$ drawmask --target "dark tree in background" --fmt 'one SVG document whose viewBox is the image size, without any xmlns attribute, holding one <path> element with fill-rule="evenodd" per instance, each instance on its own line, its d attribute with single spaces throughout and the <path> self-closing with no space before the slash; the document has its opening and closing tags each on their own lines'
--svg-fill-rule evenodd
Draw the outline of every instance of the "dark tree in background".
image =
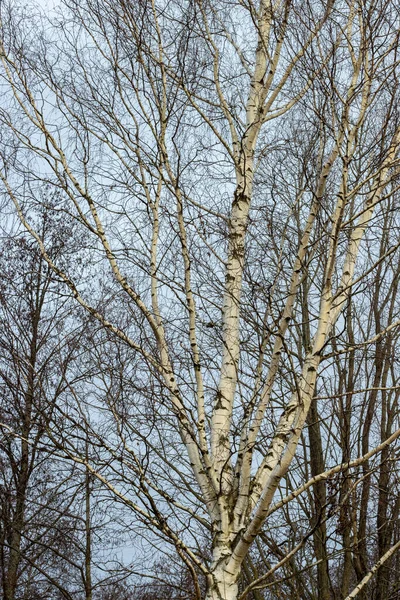
<svg viewBox="0 0 400 600">
<path fill-rule="evenodd" d="M 48 551 L 52 546 L 62 553 L 63 539 L 58 534 L 62 531 L 63 521 L 68 521 L 69 500 L 61 496 L 67 485 L 53 463 L 52 452 L 47 445 L 47 431 L 50 423 L 55 417 L 55 406 L 59 397 L 63 392 L 74 350 L 63 337 L 70 310 L 68 300 L 57 297 L 54 276 L 38 250 L 26 236 L 16 235 L 3 240 L 1 250 L 1 336 L 0 343 L 1 419 L 2 434 L 1 441 L 1 576 L 4 599 L 9 600 L 16 598 L 17 588 L 34 597 L 36 592 L 46 593 L 46 586 L 41 589 L 40 569 L 54 562 L 48 556 Z M 47 222 L 43 217 L 41 231 L 47 240 Z M 36 565 L 40 570 L 34 574 Z"/>
<path fill-rule="evenodd" d="M 69 298 L 63 293 L 59 282 L 33 241 L 21 232 L 9 233 L 1 241 L 0 344 L 0 547 L 1 557 L 0 581 L 5 600 L 55 598 L 72 598 L 81 595 L 88 600 L 92 598 L 94 585 L 109 577 L 91 577 L 92 561 L 91 544 L 106 532 L 107 516 L 100 513 L 100 521 L 91 503 L 96 487 L 86 468 L 79 467 L 66 453 L 58 451 L 59 442 L 68 435 L 68 407 L 76 388 L 92 375 L 84 358 L 91 339 L 88 324 L 79 319 Z M 71 232 L 62 227 L 59 219 L 54 219 L 48 209 L 51 200 L 44 193 L 46 207 L 35 219 L 53 257 L 70 263 L 72 247 L 76 262 L 75 239 Z M 80 442 L 81 449 L 88 445 L 84 437 Z"/>
</svg>

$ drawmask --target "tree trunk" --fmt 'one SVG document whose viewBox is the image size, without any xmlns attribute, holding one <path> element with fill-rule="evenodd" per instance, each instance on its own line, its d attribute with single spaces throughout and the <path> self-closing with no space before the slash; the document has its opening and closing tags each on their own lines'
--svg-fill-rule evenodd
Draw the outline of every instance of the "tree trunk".
<svg viewBox="0 0 400 600">
<path fill-rule="evenodd" d="M 217 566 L 209 577 L 205 600 L 236 600 L 238 596 L 238 574 L 228 573 L 224 567 L 225 566 Z"/>
<path fill-rule="evenodd" d="M 317 567 L 318 589 L 318 600 L 330 600 L 330 585 L 326 544 L 327 539 L 326 520 L 326 482 L 322 480 L 318 482 L 314 485 L 313 496 L 313 511 L 312 524 L 316 529 L 313 536 L 315 554 L 318 561 Z M 323 472 L 325 469 L 317 403 L 315 399 L 311 404 L 308 419 L 309 426 L 308 430 L 310 445 L 310 455 L 311 475 L 314 477 Z"/>
</svg>

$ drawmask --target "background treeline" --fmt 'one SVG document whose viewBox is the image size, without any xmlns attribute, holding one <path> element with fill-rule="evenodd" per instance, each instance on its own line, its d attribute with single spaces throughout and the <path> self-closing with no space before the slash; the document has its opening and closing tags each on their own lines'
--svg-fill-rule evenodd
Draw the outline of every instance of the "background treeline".
<svg viewBox="0 0 400 600">
<path fill-rule="evenodd" d="M 110 461 L 110 453 L 122 452 L 121 440 L 127 441 L 117 426 L 133 406 L 139 383 L 133 379 L 134 357 L 114 338 L 76 307 L 30 237 L 16 230 L 1 237 L 0 336 L 0 580 L 5 600 L 73 599 L 124 600 L 187 599 L 196 598 L 190 571 L 169 552 L 167 542 L 159 539 L 101 479 L 101 473 L 108 473 L 108 479 L 128 488 L 132 477 L 128 462 L 117 472 Z M 291 558 L 269 576 L 268 588 L 248 593 L 254 600 L 286 598 L 310 599 L 338 598 L 400 538 L 399 512 L 400 504 L 398 453 L 387 447 L 381 453 L 354 470 L 320 481 L 288 506 L 274 514 L 248 558 L 242 578 L 242 589 L 296 549 Z M 399 417 L 399 368 L 398 333 L 394 333 L 367 350 L 347 356 L 338 354 L 322 377 L 296 459 L 295 467 L 285 481 L 286 492 L 325 470 L 330 464 L 346 463 L 354 452 L 361 456 L 394 433 Z M 354 316 L 366 340 L 397 316 L 399 264 L 391 264 L 379 270 L 364 292 L 363 301 L 350 301 L 340 334 L 352 345 Z M 36 215 L 37 224 L 55 257 L 79 270 L 87 285 L 97 285 L 85 271 L 74 235 L 44 209 Z M 388 560 L 369 585 L 365 598 L 393 600 L 399 597 L 400 554 Z M 142 418 L 152 419 L 153 441 L 140 438 L 140 416 L 131 425 L 141 443 L 142 464 L 149 460 L 146 444 L 154 444 L 158 425 L 155 407 L 146 406 Z M 399 235 L 393 214 L 384 229 L 384 236 Z M 304 328 L 309 319 L 304 280 Z M 97 477 L 81 463 L 85 458 L 96 467 Z M 199 547 L 207 547 L 199 529 Z"/>
</svg>

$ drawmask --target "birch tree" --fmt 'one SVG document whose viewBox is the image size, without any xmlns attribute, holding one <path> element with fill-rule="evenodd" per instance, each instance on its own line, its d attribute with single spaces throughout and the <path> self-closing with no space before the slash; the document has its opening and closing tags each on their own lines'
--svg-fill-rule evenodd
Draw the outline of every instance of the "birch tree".
<svg viewBox="0 0 400 600">
<path fill-rule="evenodd" d="M 85 413 L 92 443 L 102 451 L 90 461 L 70 437 L 58 446 L 70 459 L 83 466 L 153 534 L 173 549 L 192 575 L 197 598 L 235 600 L 261 589 L 303 544 L 297 545 L 265 574 L 243 585 L 247 558 L 275 513 L 319 482 L 362 465 L 366 462 L 395 444 L 400 432 L 392 423 L 389 435 L 349 452 L 335 464 L 316 464 L 307 482 L 292 471 L 296 490 L 286 488 L 307 425 L 318 420 L 316 398 L 321 378 L 336 377 L 335 361 L 388 339 L 399 327 L 397 304 L 369 339 L 362 336 L 362 324 L 349 307 L 384 265 L 388 286 L 397 286 L 398 275 L 386 266 L 398 258 L 398 246 L 378 245 L 390 214 L 397 209 L 399 131 L 397 90 L 399 15 L 394 0 L 334 2 L 162 0 L 106 2 L 65 0 L 53 15 L 45 16 L 32 7 L 14 11 L 2 4 L 2 187 L 26 230 L 34 237 L 44 260 L 77 303 L 101 326 L 102 340 L 93 350 L 103 375 L 92 384 L 97 409 L 82 412 L 83 398 L 76 403 L 76 415 Z M 80 276 L 53 253 L 30 218 L 44 183 L 60 193 L 60 203 L 52 209 L 62 213 L 65 226 L 73 226 L 86 254 L 85 272 Z M 357 574 L 360 592 L 367 575 L 363 567 Z M 365 294 L 363 310 L 372 310 Z M 207 553 L 199 548 L 199 540 L 207 544 Z M 343 336 L 350 322 L 353 334 Z M 377 401 L 368 396 L 372 412 Z M 384 557 L 393 555 L 383 544 Z"/>
</svg>

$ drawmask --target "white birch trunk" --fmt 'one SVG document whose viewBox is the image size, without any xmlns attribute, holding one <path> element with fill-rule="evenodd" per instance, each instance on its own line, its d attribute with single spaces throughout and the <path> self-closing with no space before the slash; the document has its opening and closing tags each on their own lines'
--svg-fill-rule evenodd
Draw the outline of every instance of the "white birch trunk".
<svg viewBox="0 0 400 600">
<path fill-rule="evenodd" d="M 228 572 L 225 565 L 223 566 L 217 566 L 212 572 L 209 578 L 209 582 L 205 600 L 236 600 L 238 597 L 238 574 L 233 574 Z"/>
</svg>

